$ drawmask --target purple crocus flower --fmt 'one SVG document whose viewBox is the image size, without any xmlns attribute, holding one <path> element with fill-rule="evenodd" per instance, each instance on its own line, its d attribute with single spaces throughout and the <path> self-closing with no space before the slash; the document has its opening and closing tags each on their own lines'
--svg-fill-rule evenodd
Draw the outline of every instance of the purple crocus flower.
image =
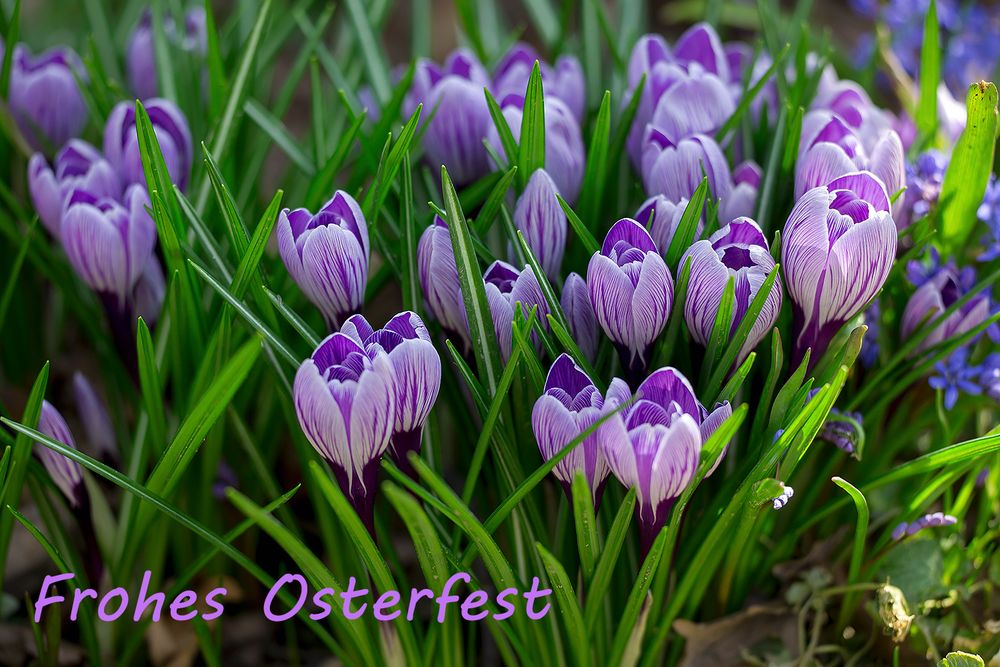
<svg viewBox="0 0 1000 667">
<path fill-rule="evenodd" d="M 622 218 L 610 229 L 599 252 L 593 255 L 588 266 L 587 283 L 598 322 L 608 337 L 614 342 L 633 381 L 645 370 L 649 348 L 666 324 L 672 304 L 674 289 L 672 276 L 650 235 L 641 224 L 631 218 Z"/>
<path fill-rule="evenodd" d="M 387 354 L 396 378 L 394 386 L 396 410 L 389 450 L 391 457 L 403 470 L 410 471 L 411 467 L 408 458 L 409 452 L 419 452 L 423 426 L 437 398 L 441 380 L 441 366 L 440 357 L 423 322 L 416 313 L 405 311 L 391 318 L 382 329 L 375 330 L 362 315 L 354 315 L 347 319 L 341 331 L 371 352 L 372 346 L 377 346 Z"/>
<path fill-rule="evenodd" d="M 105 404 L 84 374 L 76 371 L 73 376 L 73 390 L 77 412 L 82 423 L 87 441 L 94 452 L 107 459 L 115 459 L 118 455 L 117 441 L 113 426 Z"/>
<path fill-rule="evenodd" d="M 709 239 L 696 242 L 681 259 L 681 267 L 690 257 L 691 267 L 684 310 L 685 320 L 693 337 L 702 345 L 708 345 L 719 307 L 728 281 L 734 279 L 735 297 L 728 335 L 732 338 L 766 279 L 775 266 L 766 238 L 755 222 L 748 218 L 738 218 L 713 234 Z M 780 312 L 782 299 L 781 281 L 775 281 L 761 311 L 741 348 L 735 364 L 740 364 L 774 325 Z"/>
<path fill-rule="evenodd" d="M 150 328 L 154 327 L 159 319 L 165 296 L 165 280 L 162 268 L 157 257 L 154 253 L 149 259 L 143 272 L 136 283 L 133 292 L 133 302 L 135 306 L 135 313 L 142 318 Z"/>
<path fill-rule="evenodd" d="M 331 464 L 340 486 L 369 530 L 373 533 L 373 512 L 378 468 L 381 457 L 389 445 L 396 417 L 397 381 L 390 358 L 379 344 L 366 348 L 343 333 L 334 333 L 322 341 L 311 357 L 302 363 L 294 380 L 293 395 L 297 415 L 304 434 L 321 456 Z"/>
<path fill-rule="evenodd" d="M 487 270 L 484 275 L 485 289 L 502 357 L 506 361 L 510 356 L 512 349 L 512 336 L 515 304 L 520 303 L 524 316 L 528 317 L 532 308 L 537 306 L 536 320 L 548 329 L 547 316 L 549 309 L 536 277 L 531 267 L 526 265 L 521 272 L 505 262 L 497 260 Z"/>
<path fill-rule="evenodd" d="M 811 189 L 797 202 L 786 223 L 782 237 L 782 263 L 789 295 L 792 299 L 796 336 L 794 347 L 795 364 L 811 347 L 813 364 L 819 359 L 832 338 L 844 323 L 853 317 L 878 293 L 888 276 L 896 253 L 897 234 L 889 209 L 889 199 L 881 180 L 867 172 L 858 172 L 835 179 L 827 186 Z"/>
<path fill-rule="evenodd" d="M 699 462 L 703 436 L 699 427 L 700 407 L 689 382 L 679 371 L 668 367 L 654 372 L 637 388 L 635 400 L 624 417 L 628 438 L 610 438 L 605 441 L 605 454 L 610 470 L 624 486 L 636 488 L 637 497 L 636 509 L 639 523 L 642 553 L 646 553 L 665 523 L 675 500 L 693 479 Z M 609 388 L 606 400 L 621 404 L 631 399 L 622 382 Z"/>
<path fill-rule="evenodd" d="M 140 99 L 155 97 L 158 92 L 158 84 L 155 54 L 155 45 L 151 11 L 146 9 L 129 39 L 126 54 L 127 75 L 130 88 Z M 183 34 L 179 35 L 173 16 L 168 13 L 163 17 L 163 27 L 165 35 L 170 42 L 177 45 L 181 50 L 203 56 L 207 50 L 207 34 L 205 13 L 203 7 L 195 7 L 185 13 Z"/>
<path fill-rule="evenodd" d="M 799 197 L 806 191 L 815 187 L 826 185 L 835 178 L 861 170 L 869 170 L 883 182 L 887 192 L 891 196 L 904 187 L 906 180 L 904 151 L 899 135 L 892 129 L 885 130 L 877 139 L 869 152 L 846 122 L 830 111 L 811 111 L 803 122 L 804 140 L 800 146 L 800 157 L 796 169 L 795 196 Z M 902 211 L 903 201 L 898 199 L 893 212 Z"/>
<path fill-rule="evenodd" d="M 434 221 L 422 234 L 418 244 L 417 255 L 420 282 L 428 310 L 434 319 L 439 322 L 448 335 L 460 342 L 462 351 L 468 351 L 471 344 L 464 301 L 461 289 L 449 231 L 447 223 L 436 215 Z"/>
<path fill-rule="evenodd" d="M 84 190 L 76 190 L 69 196 L 62 218 L 62 243 L 70 263 L 81 278 L 102 297 L 110 312 L 125 314 L 132 304 L 133 289 L 151 258 L 157 238 L 155 224 L 147 211 L 149 199 L 143 186 L 136 184 L 127 187 L 122 203 L 107 197 L 96 197 Z"/>
<path fill-rule="evenodd" d="M 974 281 L 974 275 L 964 275 L 958 271 L 953 262 L 949 262 L 918 288 L 908 301 L 902 317 L 901 336 L 906 338 L 938 318 L 968 291 Z M 988 294 L 984 292 L 972 298 L 938 325 L 923 339 L 918 347 L 918 351 L 923 351 L 936 344 L 967 332 L 979 325 L 990 315 L 990 300 Z"/>
<path fill-rule="evenodd" d="M 944 405 L 947 410 L 952 410 L 958 399 L 960 391 L 970 395 L 981 395 L 983 387 L 979 384 L 980 374 L 980 368 L 968 364 L 968 348 L 960 347 L 953 352 L 946 360 L 938 362 L 935 367 L 938 374 L 929 378 L 928 383 L 931 388 L 944 392 Z"/>
<path fill-rule="evenodd" d="M 50 154 L 69 140 L 79 135 L 86 123 L 88 111 L 77 82 L 87 83 L 86 70 L 76 53 L 71 49 L 63 47 L 52 49 L 34 57 L 25 45 L 18 45 L 13 52 L 10 73 L 8 101 L 11 113 L 24 137 L 33 148 Z"/>
<path fill-rule="evenodd" d="M 617 402 L 610 398 L 611 394 L 627 395 L 628 391 L 621 379 L 612 378 L 612 386 L 619 385 L 615 390 L 609 390 L 609 398 L 605 399 L 584 371 L 566 354 L 561 354 L 550 368 L 545 383 L 544 392 L 535 403 L 532 414 L 532 425 L 542 458 L 549 460 L 604 415 L 617 407 Z M 605 457 L 605 450 L 612 445 L 610 441 L 623 441 L 627 438 L 623 418 L 619 414 L 609 418 L 555 466 L 553 473 L 570 497 L 573 477 L 580 472 L 584 473 L 596 508 L 599 504 L 609 470 Z"/>
<path fill-rule="evenodd" d="M 172 182 L 182 189 L 186 189 L 193 160 L 192 139 L 185 116 L 172 101 L 160 98 L 153 98 L 142 102 L 148 114 Z M 121 102 L 112 109 L 105 127 L 103 145 L 105 156 L 116 169 L 124 184 L 146 183 L 141 157 L 136 122 L 134 103 Z"/>
<path fill-rule="evenodd" d="M 53 237 L 59 240 L 63 208 L 70 193 L 78 189 L 83 190 L 98 198 L 105 197 L 118 200 L 123 192 L 116 172 L 99 151 L 85 141 L 73 138 L 58 152 L 52 168 L 41 153 L 33 154 L 28 165 L 28 186 L 34 206 L 42 222 Z"/>
<path fill-rule="evenodd" d="M 749 217 L 754 215 L 758 192 L 762 177 L 762 172 L 759 166 L 752 161 L 745 161 L 737 166 L 732 172 L 733 186 L 729 196 L 720 204 L 719 213 L 720 221 L 732 221 L 742 217 Z"/>
<path fill-rule="evenodd" d="M 692 26 L 682 34 L 675 44 L 673 51 L 673 58 L 678 62 L 688 66 L 694 63 L 727 82 L 730 78 L 729 62 L 723 45 L 716 31 L 709 23 L 699 22 Z"/>
<path fill-rule="evenodd" d="M 570 329 L 570 333 L 578 345 L 582 353 L 590 360 L 594 360 L 597 352 L 599 331 L 595 313 L 586 282 L 579 274 L 572 272 L 568 276 L 564 285 L 560 301 Z"/>
<path fill-rule="evenodd" d="M 358 204 L 348 193 L 338 190 L 330 200 L 314 215 L 304 208 L 282 211 L 277 222 L 277 233 L 279 252 L 286 267 L 302 291 L 323 314 L 329 327 L 336 330 L 346 317 L 360 308 L 363 303 L 368 274 L 370 251 L 367 223 Z"/>
<path fill-rule="evenodd" d="M 545 170 L 551 176 L 557 187 L 559 192 L 568 203 L 574 203 L 579 193 L 584 173 L 585 159 L 585 150 L 579 125 L 569 107 L 561 100 L 553 96 L 545 96 L 544 105 L 545 127 Z M 519 141 L 523 114 L 523 96 L 509 96 L 500 102 L 503 113 L 515 141 Z M 496 128 L 491 121 L 487 139 L 500 157 L 507 159 Z"/>
<path fill-rule="evenodd" d="M 494 72 L 491 92 L 497 100 L 502 100 L 511 95 L 524 97 L 535 61 L 539 62 L 545 94 L 553 96 L 563 101 L 573 114 L 578 123 L 582 122 L 585 104 L 585 84 L 582 68 L 577 58 L 573 56 L 560 56 L 553 67 L 539 58 L 537 52 L 529 45 L 519 41 L 511 47 L 499 62 Z"/>
<path fill-rule="evenodd" d="M 83 474 L 79 464 L 44 446 L 39 446 L 34 449 L 55 484 L 63 493 L 74 508 L 80 506 L 85 500 L 86 492 L 83 483 Z M 38 430 L 46 436 L 75 450 L 76 444 L 67 424 L 59 411 L 46 400 L 43 400 L 38 423 Z"/>
<path fill-rule="evenodd" d="M 649 122 L 673 144 L 678 144 L 682 139 L 696 135 L 712 135 L 725 123 L 735 110 L 735 102 L 727 82 L 714 73 L 707 71 L 698 63 L 693 63 L 685 72 L 676 77 L 660 97 Z"/>
<path fill-rule="evenodd" d="M 828 66 L 821 75 L 817 91 L 810 109 L 831 112 L 844 122 L 856 135 L 867 153 L 871 155 L 878 140 L 895 125 L 895 119 L 891 114 L 874 105 L 868 95 L 861 86 L 854 81 L 839 79 L 832 66 Z M 811 139 L 816 121 L 804 119 L 801 137 Z M 824 121 L 818 121 L 821 126 Z"/>
<path fill-rule="evenodd" d="M 704 177 L 708 178 L 710 199 L 721 199 L 724 203 L 728 199 L 732 185 L 730 169 L 722 150 L 712 138 L 704 135 L 694 135 L 674 143 L 665 135 L 650 124 L 646 132 L 642 160 L 642 172 L 645 189 L 648 195 L 662 194 L 671 201 L 678 201 L 684 198 L 690 198 Z"/>
<path fill-rule="evenodd" d="M 627 149 L 635 169 L 640 169 L 643 148 L 643 139 L 646 126 L 650 122 L 660 96 L 669 86 L 673 79 L 683 73 L 682 69 L 673 63 L 669 46 L 660 34 L 648 34 L 639 38 L 633 47 L 628 64 L 628 89 L 625 94 L 623 104 L 632 98 L 635 90 L 641 80 L 646 79 L 627 140 Z"/>
<path fill-rule="evenodd" d="M 513 217 L 515 225 L 523 234 L 526 242 L 549 279 L 553 281 L 558 280 L 566 243 L 567 229 L 567 218 L 558 201 L 559 191 L 554 181 L 544 169 L 538 169 L 531 176 L 524 190 L 517 201 Z"/>
<path fill-rule="evenodd" d="M 442 165 L 446 166 L 450 176 L 457 185 L 466 185 L 487 174 L 490 170 L 489 156 L 482 144 L 492 123 L 484 93 L 489 82 L 485 69 L 470 52 L 461 49 L 452 53 L 442 67 L 428 60 L 419 61 L 406 106 L 407 114 L 412 113 L 418 103 L 422 103 L 425 117 L 435 110 L 425 132 L 423 143 L 429 163 L 437 170 Z"/>
<path fill-rule="evenodd" d="M 732 407 L 728 400 L 716 404 L 714 408 L 710 411 L 703 405 L 699 401 L 700 428 L 702 443 L 706 444 L 710 438 L 715 432 L 732 414 Z M 719 466 L 727 453 L 731 442 L 727 442 L 716 460 L 706 474 L 706 477 L 711 476 Z"/>
<path fill-rule="evenodd" d="M 685 197 L 675 203 L 663 195 L 654 195 L 645 201 L 636 213 L 634 219 L 644 226 L 648 231 L 661 255 L 665 256 L 679 227 L 680 222 L 687 207 L 688 201 Z M 699 238 L 703 232 L 704 224 L 700 218 L 696 228 L 695 238 Z"/>
</svg>

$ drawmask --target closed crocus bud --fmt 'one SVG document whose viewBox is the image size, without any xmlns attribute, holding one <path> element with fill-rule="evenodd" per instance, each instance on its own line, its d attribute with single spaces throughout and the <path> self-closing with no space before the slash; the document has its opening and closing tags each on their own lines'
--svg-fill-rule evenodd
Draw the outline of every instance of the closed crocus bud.
<svg viewBox="0 0 1000 667">
<path fill-rule="evenodd" d="M 722 150 L 712 138 L 704 135 L 695 135 L 684 139 L 675 144 L 650 124 L 647 129 L 642 162 L 642 171 L 645 188 L 649 195 L 661 194 L 671 201 L 678 201 L 683 198 L 690 198 L 703 179 L 707 176 L 711 199 L 727 200 L 732 186 L 730 169 Z"/>
<path fill-rule="evenodd" d="M 78 507 L 85 499 L 85 490 L 83 484 L 83 475 L 79 464 L 46 447 L 39 445 L 35 449 L 43 465 L 55 484 L 63 493 L 73 507 Z M 37 429 L 46 436 L 71 448 L 76 449 L 75 441 L 62 415 L 45 399 L 41 407 Z"/>
<path fill-rule="evenodd" d="M 73 374 L 73 391 L 78 415 L 83 425 L 86 438 L 93 451 L 99 454 L 102 458 L 113 459 L 117 458 L 118 451 L 114 429 L 105 404 L 84 374 L 77 372 Z"/>
<path fill-rule="evenodd" d="M 382 329 L 375 330 L 362 315 L 352 315 L 340 331 L 365 347 L 371 357 L 375 345 L 387 354 L 395 374 L 395 418 L 388 452 L 393 460 L 404 470 L 411 471 L 408 456 L 410 452 L 419 452 L 423 426 L 437 398 L 441 380 L 441 364 L 439 355 L 422 320 L 412 311 L 404 311 L 389 320 Z"/>
<path fill-rule="evenodd" d="M 512 46 L 500 61 L 494 72 L 491 92 L 497 101 L 512 96 L 525 97 L 528 82 L 535 62 L 539 62 L 545 94 L 562 100 L 573 114 L 578 123 L 582 121 L 585 103 L 585 86 L 582 68 L 578 59 L 572 56 L 561 56 L 552 67 L 540 59 L 533 47 L 520 41 Z"/>
<path fill-rule="evenodd" d="M 635 219 L 647 229 L 661 255 L 665 256 L 679 227 L 680 222 L 689 201 L 684 197 L 675 203 L 663 195 L 654 195 L 645 201 L 636 213 Z M 700 218 L 696 230 L 695 238 L 700 237 L 704 226 Z"/>
<path fill-rule="evenodd" d="M 732 172 L 733 182 L 733 187 L 728 197 L 719 204 L 719 217 L 722 222 L 731 221 L 741 217 L 749 217 L 753 215 L 755 210 L 758 191 L 762 176 L 761 168 L 753 161 L 746 161 L 737 166 Z"/>
<path fill-rule="evenodd" d="M 570 328 L 570 332 L 580 349 L 587 358 L 591 360 L 595 359 L 598 345 L 598 335 L 599 331 L 596 317 L 585 280 L 578 273 L 572 272 L 567 278 L 564 284 L 560 302 Z"/>
<path fill-rule="evenodd" d="M 439 323 L 449 336 L 460 342 L 463 352 L 468 351 L 471 344 L 463 295 L 461 289 L 449 231 L 447 223 L 436 215 L 434 221 L 422 234 L 418 244 L 417 255 L 420 282 L 428 310 L 434 319 Z"/>
<path fill-rule="evenodd" d="M 311 357 L 303 362 L 296 375 L 293 387 L 294 404 L 300 425 L 306 437 L 323 458 L 330 463 L 340 486 L 369 530 L 373 533 L 373 508 L 379 462 L 389 444 L 396 418 L 396 394 L 397 380 L 390 359 L 380 346 L 374 345 L 367 350 L 352 338 L 341 333 L 335 333 L 324 339 Z"/>
<path fill-rule="evenodd" d="M 171 180 L 182 190 L 186 189 L 193 160 L 192 141 L 186 118 L 181 111 L 172 101 L 159 98 L 144 100 L 143 105 L 150 119 Z M 105 127 L 103 143 L 105 156 L 116 169 L 124 184 L 146 183 L 142 162 L 137 131 L 134 103 L 121 102 L 112 109 Z"/>
<path fill-rule="evenodd" d="M 329 327 L 335 330 L 351 314 L 357 311 L 363 303 L 368 274 L 370 251 L 367 225 L 359 205 L 348 193 L 338 190 L 330 200 L 314 215 L 304 208 L 282 211 L 277 222 L 277 233 L 279 252 L 286 267 L 302 291 L 323 314 Z"/>
<path fill-rule="evenodd" d="M 418 103 L 423 103 L 424 116 L 437 109 L 426 128 L 423 144 L 428 159 L 433 167 L 446 166 L 450 176 L 457 185 L 466 185 L 490 172 L 491 162 L 482 142 L 492 124 L 483 90 L 489 82 L 485 71 L 474 55 L 464 50 L 458 50 L 451 55 L 442 68 L 428 61 L 420 61 L 406 106 L 412 112 Z"/>
<path fill-rule="evenodd" d="M 782 263 L 789 295 L 792 299 L 796 333 L 794 359 L 797 364 L 807 348 L 812 348 L 812 361 L 817 361 L 841 326 L 857 314 L 878 292 L 887 278 L 896 253 L 897 233 L 891 216 L 888 196 L 880 179 L 867 172 L 859 172 L 835 179 L 828 186 L 811 189 L 799 199 L 787 220 L 782 237 Z"/>
<path fill-rule="evenodd" d="M 72 139 L 58 153 L 51 168 L 42 153 L 33 154 L 28 166 L 28 186 L 34 206 L 42 222 L 53 237 L 59 240 L 63 208 L 70 193 L 78 189 L 83 190 L 98 198 L 105 197 L 117 200 L 121 195 L 121 185 L 116 172 L 99 151 L 88 143 L 78 139 Z"/>
<path fill-rule="evenodd" d="M 147 210 L 150 204 L 145 189 L 140 185 L 132 185 L 126 190 L 122 203 L 106 197 L 98 198 L 83 190 L 75 190 L 68 199 L 62 222 L 62 242 L 68 259 L 78 275 L 103 298 L 109 310 L 124 314 L 132 303 L 133 289 L 151 258 L 156 241 L 156 227 Z"/>
<path fill-rule="evenodd" d="M 578 123 L 582 123 L 586 104 L 586 92 L 584 74 L 579 60 L 574 56 L 560 56 L 552 69 L 549 79 L 545 81 L 546 90 L 564 102 L 573 114 Z"/>
<path fill-rule="evenodd" d="M 21 132 L 32 147 L 50 154 L 69 140 L 79 135 L 87 120 L 87 108 L 78 85 L 78 79 L 86 84 L 87 78 L 86 71 L 76 52 L 67 48 L 55 48 L 36 56 L 32 55 L 24 45 L 18 45 L 14 51 L 10 71 L 9 94 L 8 99 L 10 110 Z"/>
<path fill-rule="evenodd" d="M 574 203 L 581 187 L 585 163 L 585 152 L 580 127 L 567 105 L 559 99 L 551 95 L 547 95 L 544 102 L 545 128 L 545 170 L 551 176 L 563 198 L 570 203 Z M 511 96 L 501 102 L 503 106 L 503 114 L 515 140 L 519 142 L 523 112 L 523 97 Z M 507 158 L 495 127 L 491 124 L 488 135 L 488 141 L 502 158 Z"/>
<path fill-rule="evenodd" d="M 155 97 L 158 92 L 158 83 L 155 56 L 155 45 L 151 12 L 147 10 L 143 14 L 128 42 L 126 54 L 126 64 L 129 85 L 133 93 L 141 99 Z M 173 17 L 168 14 L 163 17 L 164 34 L 169 41 L 183 50 L 193 53 L 204 54 L 207 49 L 207 37 L 204 8 L 190 9 L 185 15 L 184 33 L 179 35 Z"/>
<path fill-rule="evenodd" d="M 547 329 L 547 316 L 549 309 L 536 277 L 531 267 L 526 265 L 520 272 L 511 265 L 498 260 L 491 264 L 484 275 L 485 289 L 495 328 L 497 338 L 503 360 L 509 359 L 512 347 L 512 328 L 516 304 L 520 303 L 524 316 L 528 317 L 533 307 L 537 306 L 536 319 Z"/>
<path fill-rule="evenodd" d="M 582 369 L 577 366 L 567 354 L 561 354 L 552 365 L 546 378 L 544 392 L 535 403 L 532 414 L 532 426 L 542 457 L 548 461 L 607 413 L 615 409 L 618 404 L 612 400 L 607 401 Z M 624 441 L 627 437 L 621 414 L 616 414 L 605 421 L 554 467 L 553 472 L 570 498 L 573 478 L 579 473 L 583 473 L 590 489 L 595 508 L 598 506 L 609 470 L 605 458 L 605 451 L 612 440 Z M 628 393 L 627 387 L 621 386 L 617 393 Z M 614 378 L 611 383 L 625 385 L 620 379 Z"/>
<path fill-rule="evenodd" d="M 683 70 L 672 63 L 669 46 L 660 34 L 647 34 L 638 39 L 631 52 L 628 67 L 628 89 L 624 97 L 623 105 L 631 99 L 640 81 L 645 77 L 645 83 L 642 90 L 627 140 L 627 150 L 634 166 L 638 170 L 641 163 L 643 137 L 646 125 L 650 122 L 660 96 L 676 76 L 683 74 Z"/>
<path fill-rule="evenodd" d="M 543 168 L 533 173 L 517 202 L 514 213 L 514 223 L 524 236 L 525 240 L 549 279 L 554 281 L 558 279 L 566 244 L 567 226 L 567 218 L 557 199 L 559 192 L 553 180 Z"/>
<path fill-rule="evenodd" d="M 693 479 L 699 462 L 702 443 L 699 404 L 688 380 L 677 370 L 667 367 L 654 372 L 637 389 L 634 402 L 628 409 L 625 421 L 628 438 L 611 438 L 605 441 L 605 452 L 610 470 L 624 486 L 636 488 L 636 510 L 639 523 L 642 554 L 647 552 L 668 518 L 674 502 Z M 621 404 L 630 399 L 621 386 L 609 388 L 607 399 Z"/>
<path fill-rule="evenodd" d="M 904 339 L 938 318 L 950 307 L 967 293 L 975 280 L 974 274 L 967 272 L 960 273 L 952 262 L 941 268 L 914 292 L 907 304 L 903 314 L 901 333 Z M 973 297 L 935 327 L 919 344 L 918 351 L 922 351 L 939 343 L 972 330 L 990 316 L 990 300 L 987 292 L 983 292 Z"/>
<path fill-rule="evenodd" d="M 685 138 L 695 135 L 712 135 L 725 123 L 735 110 L 735 103 L 728 84 L 717 75 L 705 70 L 695 62 L 689 67 L 688 71 L 674 81 L 670 87 L 660 96 L 650 122 L 675 145 Z"/>
<path fill-rule="evenodd" d="M 633 381 L 645 370 L 649 348 L 666 324 L 672 304 L 674 289 L 672 276 L 650 235 L 641 224 L 631 218 L 622 218 L 610 229 L 599 252 L 593 255 L 588 265 L 587 284 L 598 322 L 605 333 L 616 345 L 624 365 Z"/>
<path fill-rule="evenodd" d="M 690 259 L 691 266 L 684 312 L 685 320 L 692 337 L 704 346 L 708 344 L 726 285 L 731 278 L 734 282 L 734 303 L 726 340 L 731 340 L 768 275 L 775 267 L 765 236 L 756 223 L 748 218 L 739 218 L 717 231 L 708 240 L 700 240 L 687 250 L 681 260 L 681 267 Z M 767 333 L 776 321 L 781 309 L 782 293 L 780 282 L 776 280 L 735 361 L 738 366 Z"/>
</svg>

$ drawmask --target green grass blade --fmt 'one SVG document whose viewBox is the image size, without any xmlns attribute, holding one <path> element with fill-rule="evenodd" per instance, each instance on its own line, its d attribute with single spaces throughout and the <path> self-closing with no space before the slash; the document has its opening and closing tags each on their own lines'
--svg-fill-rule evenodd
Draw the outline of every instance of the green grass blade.
<svg viewBox="0 0 1000 667">
<path fill-rule="evenodd" d="M 536 543 L 535 547 L 548 575 L 555 597 L 556 607 L 561 617 L 568 636 L 570 647 L 574 660 L 574 664 L 584 667 L 591 664 L 587 635 L 583 618 L 572 583 L 560 561 L 540 543 Z M 590 503 L 588 490 L 587 496 Z"/>
<path fill-rule="evenodd" d="M 678 228 L 672 239 L 670 246 L 666 249 L 660 248 L 659 252 L 665 256 L 666 262 L 671 271 L 676 274 L 682 254 L 694 243 L 699 220 L 701 219 L 709 193 L 708 179 L 705 177 L 694 192 L 691 197 L 678 224 Z M 648 221 L 638 221 L 645 226 Z"/>
<path fill-rule="evenodd" d="M 164 402 L 161 392 L 162 384 L 156 360 L 156 353 L 149 330 L 144 320 L 140 316 L 137 326 L 136 338 L 140 387 L 144 406 L 149 419 L 149 435 L 155 452 L 159 453 L 165 448 L 167 440 L 166 433 L 166 418 L 164 412 Z"/>
<path fill-rule="evenodd" d="M 592 495 L 590 487 L 585 476 L 581 471 L 574 476 L 571 486 L 572 502 L 575 521 L 577 544 L 584 581 L 590 581 L 594 573 L 600 546 Z"/>
<path fill-rule="evenodd" d="M 936 0 L 930 0 L 925 16 L 919 75 L 919 96 L 915 119 L 918 136 L 918 146 L 925 146 L 935 138 L 938 120 L 937 99 L 938 89 L 941 73 L 941 42 Z"/>
<path fill-rule="evenodd" d="M 539 63 L 536 61 L 532 69 L 527 86 L 524 103 L 524 109 L 521 126 L 518 157 L 519 175 L 523 188 L 536 170 L 545 168 L 545 115 L 543 90 Z"/>
</svg>

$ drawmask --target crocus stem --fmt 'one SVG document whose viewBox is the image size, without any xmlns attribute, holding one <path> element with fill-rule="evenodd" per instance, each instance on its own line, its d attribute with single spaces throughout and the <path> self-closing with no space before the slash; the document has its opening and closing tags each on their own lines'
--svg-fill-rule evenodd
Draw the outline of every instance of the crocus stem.
<svg viewBox="0 0 1000 667">
<path fill-rule="evenodd" d="M 85 489 L 81 489 L 81 498 L 78 508 L 78 521 L 83 541 L 83 555 L 85 572 L 89 582 L 95 588 L 99 586 L 104 569 L 100 549 L 97 542 L 95 529 L 92 519 L 90 502 Z"/>
<path fill-rule="evenodd" d="M 132 379 L 138 384 L 138 367 L 136 341 L 132 323 L 133 319 L 131 304 L 122 302 L 116 295 L 101 292 L 100 297 L 113 338 L 115 346 Z"/>
<path fill-rule="evenodd" d="M 641 558 L 645 559 L 652 545 L 669 518 L 675 499 L 671 498 L 660 502 L 654 513 L 651 506 L 645 505 L 637 505 L 636 510 L 640 534 L 640 550 Z"/>
<path fill-rule="evenodd" d="M 421 444 L 422 432 L 422 427 L 418 427 L 412 431 L 394 434 L 391 439 L 389 449 L 389 453 L 392 460 L 401 470 L 413 479 L 417 480 L 417 476 L 409 460 L 409 452 L 415 452 L 419 453 Z"/>
</svg>

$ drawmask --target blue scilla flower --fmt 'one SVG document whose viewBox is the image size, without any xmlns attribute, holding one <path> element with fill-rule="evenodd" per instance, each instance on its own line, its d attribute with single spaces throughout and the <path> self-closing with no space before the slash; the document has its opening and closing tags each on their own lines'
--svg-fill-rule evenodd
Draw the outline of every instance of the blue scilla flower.
<svg viewBox="0 0 1000 667">
<path fill-rule="evenodd" d="M 960 391 L 970 395 L 980 395 L 984 389 L 979 383 L 981 372 L 980 367 L 968 365 L 968 348 L 958 348 L 947 360 L 936 363 L 936 370 L 938 374 L 929 378 L 928 383 L 933 389 L 944 391 L 944 405 L 947 410 L 951 410 L 957 402 Z"/>
<path fill-rule="evenodd" d="M 880 321 L 881 317 L 879 300 L 875 299 L 864 313 L 864 320 L 868 330 L 864 337 L 861 350 L 859 355 L 862 363 L 865 368 L 870 368 L 875 365 L 878 358 L 879 346 L 878 342 L 880 335 Z"/>
<path fill-rule="evenodd" d="M 979 262 L 992 261 L 1000 256 L 1000 183 L 995 176 L 991 176 L 984 198 L 977 212 L 977 217 L 988 227 L 988 234 L 984 239 L 985 251 L 979 258 Z"/>
</svg>

